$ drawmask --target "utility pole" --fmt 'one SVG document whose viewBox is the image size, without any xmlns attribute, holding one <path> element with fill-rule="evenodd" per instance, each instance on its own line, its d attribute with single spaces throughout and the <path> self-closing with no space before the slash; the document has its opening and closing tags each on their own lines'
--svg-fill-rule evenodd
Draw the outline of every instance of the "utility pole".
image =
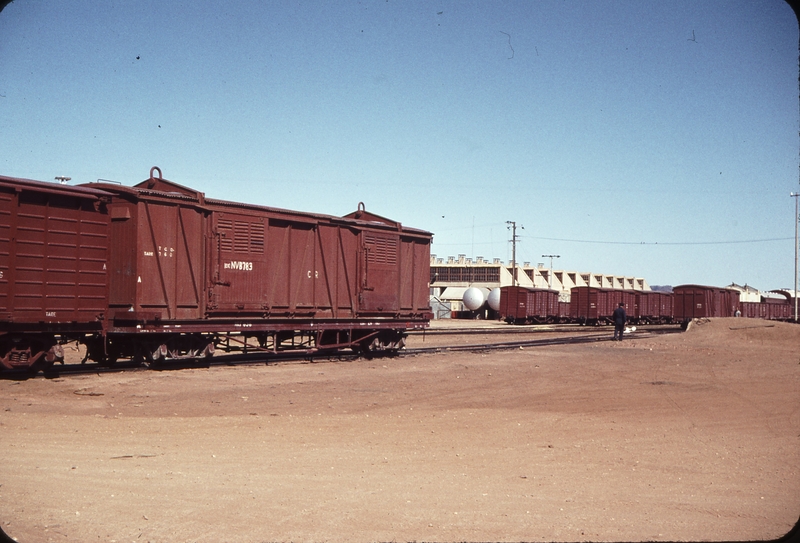
<svg viewBox="0 0 800 543">
<path fill-rule="evenodd" d="M 509 224 L 512 231 L 512 239 L 510 240 L 512 244 L 512 286 L 516 286 L 517 281 L 516 258 L 516 244 L 518 237 L 516 234 L 516 221 L 505 221 Z M 520 226 L 521 230 L 525 227 Z"/>
<path fill-rule="evenodd" d="M 551 254 L 547 255 L 542 255 L 542 258 L 550 258 L 550 270 L 548 276 L 548 284 L 549 288 L 552 288 L 552 284 L 553 264 L 553 259 L 556 258 L 560 258 L 560 255 L 556 255 Z"/>
<path fill-rule="evenodd" d="M 794 192 L 789 195 L 795 198 L 795 205 L 794 222 L 795 230 L 794 251 L 795 255 L 794 270 L 794 320 L 796 324 L 798 321 L 798 223 L 800 220 L 800 215 L 798 212 L 798 197 L 800 194 Z"/>
</svg>

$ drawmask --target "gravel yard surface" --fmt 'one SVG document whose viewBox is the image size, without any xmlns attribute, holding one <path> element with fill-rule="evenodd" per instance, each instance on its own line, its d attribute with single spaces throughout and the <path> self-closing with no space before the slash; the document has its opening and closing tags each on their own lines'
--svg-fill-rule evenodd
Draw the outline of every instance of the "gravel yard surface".
<svg viewBox="0 0 800 543">
<path fill-rule="evenodd" d="M 800 518 L 800 326 L 740 318 L 695 322 L 686 333 L 583 344 L 471 353 L 445 353 L 385 359 L 90 374 L 28 379 L 0 378 L 0 528 L 21 543 L 32 542 L 494 541 L 743 540 L 777 538 L 791 529 Z M 428 345 L 432 339 L 413 336 L 408 348 Z"/>
</svg>

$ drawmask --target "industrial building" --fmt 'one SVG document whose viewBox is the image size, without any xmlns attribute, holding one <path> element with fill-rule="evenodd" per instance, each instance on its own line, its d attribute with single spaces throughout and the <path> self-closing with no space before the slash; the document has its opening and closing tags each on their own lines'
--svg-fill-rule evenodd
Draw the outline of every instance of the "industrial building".
<svg viewBox="0 0 800 543">
<path fill-rule="evenodd" d="M 772 290 L 768 292 L 762 291 L 746 284 L 742 286 L 732 282 L 727 288 L 739 291 L 740 295 L 739 302 L 749 302 L 756 303 L 768 300 L 788 300 L 793 304 L 794 296 L 794 291 L 790 289 L 786 289 Z"/>
<path fill-rule="evenodd" d="M 469 287 L 476 287 L 490 291 L 495 288 L 512 285 L 516 276 L 516 285 L 533 288 L 549 288 L 559 292 L 559 300 L 565 302 L 570 301 L 570 292 L 573 287 L 584 286 L 630 290 L 649 291 L 650 287 L 644 278 L 592 272 L 584 272 L 550 269 L 541 264 L 532 267 L 530 262 L 517 263 L 513 266 L 496 259 L 489 261 L 478 255 L 474 260 L 463 255 L 456 257 L 439 258 L 432 254 L 430 265 L 431 302 L 436 318 L 446 318 L 452 312 L 459 312 L 465 309 L 462 301 L 464 293 Z"/>
</svg>

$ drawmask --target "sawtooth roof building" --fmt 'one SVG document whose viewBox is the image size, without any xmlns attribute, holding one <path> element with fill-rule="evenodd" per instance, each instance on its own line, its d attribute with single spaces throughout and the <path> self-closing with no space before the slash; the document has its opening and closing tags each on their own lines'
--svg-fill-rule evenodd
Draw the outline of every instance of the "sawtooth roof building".
<svg viewBox="0 0 800 543">
<path fill-rule="evenodd" d="M 431 277 L 430 282 L 432 302 L 440 309 L 434 312 L 439 316 L 447 311 L 460 311 L 464 309 L 462 299 L 467 288 L 474 287 L 486 289 L 490 291 L 495 288 L 512 285 L 514 276 L 511 264 L 506 264 L 499 259 L 487 260 L 479 256 L 474 260 L 463 255 L 457 257 L 439 258 L 435 255 L 431 255 L 430 268 Z M 603 273 L 562 270 L 545 268 L 543 264 L 531 266 L 530 261 L 516 264 L 516 285 L 532 288 L 547 288 L 558 291 L 560 301 L 568 302 L 570 298 L 570 290 L 577 286 L 587 286 L 629 290 L 650 291 L 650 287 L 644 278 Z"/>
</svg>

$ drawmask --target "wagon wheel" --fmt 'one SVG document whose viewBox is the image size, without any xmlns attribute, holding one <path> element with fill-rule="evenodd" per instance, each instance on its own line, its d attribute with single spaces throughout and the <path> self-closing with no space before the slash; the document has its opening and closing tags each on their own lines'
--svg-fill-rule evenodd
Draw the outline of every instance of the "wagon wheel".
<svg viewBox="0 0 800 543">
<path fill-rule="evenodd" d="M 144 346 L 145 351 L 144 355 L 141 359 L 144 366 L 150 368 L 157 368 L 165 360 L 168 353 L 169 352 L 165 344 L 160 344 L 156 345 Z"/>
<path fill-rule="evenodd" d="M 380 343 L 379 339 L 376 337 L 370 337 L 359 342 L 357 346 L 357 351 L 363 356 L 368 359 L 372 358 L 378 350 Z"/>
<path fill-rule="evenodd" d="M 64 355 L 63 346 L 57 343 L 51 345 L 49 349 L 45 350 L 48 346 L 36 343 L 31 350 L 32 356 L 35 360 L 29 367 L 29 371 L 36 373 L 40 371 L 45 372 L 49 371 L 54 365 L 57 360 L 63 363 Z"/>
<path fill-rule="evenodd" d="M 47 361 L 44 356 L 41 356 L 32 364 L 28 368 L 31 373 L 38 373 L 39 371 L 46 372 L 52 369 L 56 361 Z"/>
<path fill-rule="evenodd" d="M 208 359 L 213 358 L 216 349 L 215 345 L 213 341 L 207 343 L 200 349 L 198 349 L 198 358 Z"/>
</svg>

